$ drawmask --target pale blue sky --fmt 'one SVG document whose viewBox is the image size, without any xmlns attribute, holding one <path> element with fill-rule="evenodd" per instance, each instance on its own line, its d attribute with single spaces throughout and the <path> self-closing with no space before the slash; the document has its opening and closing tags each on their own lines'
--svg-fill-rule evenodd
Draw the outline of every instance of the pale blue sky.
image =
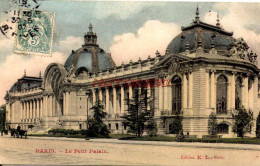
<svg viewBox="0 0 260 166">
<path fill-rule="evenodd" d="M 211 10 L 214 3 L 180 2 L 105 2 L 97 1 L 99 2 L 89 1 L 40 1 L 41 5 L 38 10 L 56 12 L 54 40 L 54 51 L 57 49 L 56 42 L 66 39 L 69 36 L 82 37 L 88 30 L 88 26 L 90 22 L 94 25 L 94 30 L 98 35 L 98 42 L 105 50 L 109 51 L 114 36 L 129 32 L 134 33 L 148 20 L 158 20 L 164 22 L 173 22 L 182 26 L 186 26 L 191 22 L 195 15 L 195 10 L 198 3 L 201 15 L 204 15 Z M 5 0 L 0 2 L 1 14 L 9 4 L 13 5 L 9 1 Z M 5 17 L 2 17 L 2 22 Z M 0 60 L 3 60 L 3 55 Z"/>
</svg>

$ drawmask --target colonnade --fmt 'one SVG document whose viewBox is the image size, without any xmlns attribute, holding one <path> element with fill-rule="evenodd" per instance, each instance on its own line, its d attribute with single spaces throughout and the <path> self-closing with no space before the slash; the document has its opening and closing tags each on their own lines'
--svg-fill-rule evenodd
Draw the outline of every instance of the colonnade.
<svg viewBox="0 0 260 166">
<path fill-rule="evenodd" d="M 235 105 L 236 85 L 236 79 L 238 76 L 242 79 L 241 96 L 242 97 L 241 101 L 241 105 L 243 105 L 247 110 L 249 107 L 249 97 L 253 95 L 253 88 L 249 88 L 248 81 L 249 83 L 249 75 L 242 76 L 238 75 L 237 74 L 236 72 L 232 72 L 232 73 L 228 75 L 220 73 L 216 73 L 216 70 L 211 70 L 206 72 L 206 85 L 205 89 L 206 95 L 205 100 L 206 98 L 206 108 L 211 108 L 215 110 L 216 109 L 216 105 L 217 87 L 217 82 L 218 76 L 223 75 L 227 78 L 228 82 L 227 83 L 227 110 L 235 109 Z"/>
<path fill-rule="evenodd" d="M 40 119 L 43 115 L 42 116 L 43 110 L 42 108 L 43 104 L 43 98 L 36 98 L 34 99 L 30 99 L 21 101 L 21 120 L 24 122 L 32 122 L 37 120 L 35 119 Z"/>
<path fill-rule="evenodd" d="M 91 91 L 92 103 L 90 104 L 94 105 L 98 100 L 100 100 L 104 103 L 105 107 L 105 112 L 109 113 L 110 114 L 119 114 L 121 115 L 125 113 L 126 107 L 125 100 L 128 99 L 132 99 L 133 97 L 133 91 L 134 87 L 130 84 L 129 84 L 126 86 L 123 84 L 119 85 L 109 87 L 105 87 L 101 88 L 102 87 L 96 88 L 92 88 Z M 147 90 L 147 97 L 151 97 L 151 88 L 152 87 L 148 86 L 144 88 Z M 137 85 L 136 84 L 136 88 L 138 88 L 140 94 L 142 88 Z M 151 107 L 149 103 L 147 106 L 148 111 Z M 105 95 L 103 98 L 103 91 Z M 112 92 L 112 96 L 111 94 Z"/>
</svg>

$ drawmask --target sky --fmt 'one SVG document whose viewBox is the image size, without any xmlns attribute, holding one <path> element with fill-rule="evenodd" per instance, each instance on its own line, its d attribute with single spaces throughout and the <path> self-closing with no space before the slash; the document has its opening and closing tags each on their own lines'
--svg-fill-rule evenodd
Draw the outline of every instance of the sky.
<svg viewBox="0 0 260 166">
<path fill-rule="evenodd" d="M 53 48 L 51 57 L 41 57 L 33 55 L 23 55 L 14 53 L 14 37 L 7 38 L 0 33 L 0 105 L 5 103 L 4 98 L 6 93 L 17 80 L 23 76 L 25 69 L 28 76 L 38 76 L 40 71 L 43 75 L 47 66 L 51 63 L 57 63 L 64 64 L 71 51 L 80 48 L 83 43 L 83 36 L 88 30 L 89 23 L 91 22 L 93 26 L 93 31 L 97 33 L 99 46 L 107 52 L 111 53 L 113 58 L 117 65 L 123 63 L 129 63 L 130 59 L 136 61 L 140 58 L 145 59 L 149 56 L 154 57 L 156 50 L 164 54 L 167 46 L 173 38 L 181 32 L 181 27 L 190 25 L 195 16 L 195 11 L 198 4 L 200 12 L 200 17 L 202 21 L 215 25 L 216 24 L 217 12 L 220 16 L 220 22 L 225 30 L 234 32 L 234 38 L 243 37 L 251 49 L 259 55 L 260 53 L 260 19 L 259 15 L 260 7 L 260 3 L 228 3 L 220 2 L 216 3 L 210 2 L 137 2 L 122 1 L 120 2 L 104 1 L 67 1 L 49 0 L 41 1 L 37 0 L 40 5 L 38 10 L 56 13 L 53 38 Z M 0 25 L 7 24 L 16 27 L 10 21 L 12 12 L 4 13 L 11 5 L 12 10 L 19 8 L 13 4 L 11 0 L 1 0 L 0 5 Z"/>
</svg>

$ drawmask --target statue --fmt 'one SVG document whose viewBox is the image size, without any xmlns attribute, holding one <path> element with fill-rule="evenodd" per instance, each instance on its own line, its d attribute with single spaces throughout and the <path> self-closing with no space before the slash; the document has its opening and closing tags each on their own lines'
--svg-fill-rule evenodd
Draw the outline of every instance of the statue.
<svg viewBox="0 0 260 166">
<path fill-rule="evenodd" d="M 249 60 L 248 53 L 248 48 L 249 48 L 247 44 L 244 40 L 243 38 L 240 38 L 236 39 L 230 44 L 231 48 L 229 51 L 229 52 L 228 56 L 231 57 L 229 56 L 235 57 L 246 60 Z"/>
</svg>

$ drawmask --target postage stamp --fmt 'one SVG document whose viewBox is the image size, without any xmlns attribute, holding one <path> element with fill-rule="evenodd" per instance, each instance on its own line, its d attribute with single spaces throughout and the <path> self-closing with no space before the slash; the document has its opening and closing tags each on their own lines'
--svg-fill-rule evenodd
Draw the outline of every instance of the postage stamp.
<svg viewBox="0 0 260 166">
<path fill-rule="evenodd" d="M 35 10 L 26 10 L 28 9 L 20 11 L 21 15 L 21 17 L 17 25 L 17 36 L 15 42 L 15 48 L 14 52 L 18 53 L 27 54 L 37 55 L 50 56 L 52 51 L 53 34 L 54 30 L 54 23 L 55 13 L 53 12 L 46 12 Z"/>
</svg>

